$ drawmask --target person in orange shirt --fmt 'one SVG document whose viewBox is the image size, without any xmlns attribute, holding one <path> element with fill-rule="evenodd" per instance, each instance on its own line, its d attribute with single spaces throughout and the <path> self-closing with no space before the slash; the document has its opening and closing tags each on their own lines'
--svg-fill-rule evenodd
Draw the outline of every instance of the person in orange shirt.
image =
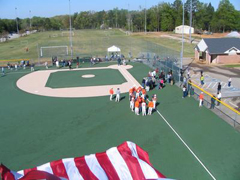
<svg viewBox="0 0 240 180">
<path fill-rule="evenodd" d="M 202 91 L 201 94 L 199 96 L 199 107 L 202 107 L 204 98 L 204 95 Z"/>
<path fill-rule="evenodd" d="M 144 99 L 145 101 L 146 95 L 146 90 L 144 89 L 142 89 L 142 96 L 141 94 L 142 99 Z"/>
<path fill-rule="evenodd" d="M 133 89 L 132 87 L 129 91 L 129 100 L 130 102 L 133 95 Z"/>
<path fill-rule="evenodd" d="M 152 101 L 149 101 L 148 106 L 148 115 L 151 115 L 152 114 L 152 110 L 154 105 Z"/>
<path fill-rule="evenodd" d="M 135 104 L 135 114 L 138 115 L 139 115 L 139 101 L 136 101 Z"/>
<path fill-rule="evenodd" d="M 112 101 L 112 99 L 114 92 L 113 88 L 111 88 L 109 92 L 110 94 L 110 101 Z"/>
</svg>

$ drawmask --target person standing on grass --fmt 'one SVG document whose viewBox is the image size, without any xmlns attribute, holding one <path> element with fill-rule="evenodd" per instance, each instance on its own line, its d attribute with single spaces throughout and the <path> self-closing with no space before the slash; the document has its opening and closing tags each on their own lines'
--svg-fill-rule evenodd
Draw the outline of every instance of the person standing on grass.
<svg viewBox="0 0 240 180">
<path fill-rule="evenodd" d="M 6 75 L 5 74 L 5 69 L 2 65 L 2 76 Z"/>
<path fill-rule="evenodd" d="M 45 64 L 45 68 L 48 69 L 48 62 L 46 60 Z"/>
<path fill-rule="evenodd" d="M 142 107 L 142 116 L 146 116 L 146 104 L 145 100 L 143 100 L 141 105 Z"/>
<path fill-rule="evenodd" d="M 152 101 L 149 101 L 148 106 L 148 115 L 151 115 L 152 113 L 153 107 L 154 105 Z"/>
<path fill-rule="evenodd" d="M 72 66 L 71 68 L 72 64 L 71 60 L 68 61 L 69 69 L 70 71 L 72 68 Z"/>
<path fill-rule="evenodd" d="M 221 105 L 220 104 L 221 98 L 221 92 L 218 92 L 217 95 L 217 99 L 220 101 L 217 102 L 217 106 Z"/>
<path fill-rule="evenodd" d="M 15 65 L 15 71 L 19 70 L 18 69 L 18 65 L 16 63 Z"/>
<path fill-rule="evenodd" d="M 130 103 L 130 108 L 133 113 L 134 111 L 135 99 L 136 98 L 132 97 Z"/>
<path fill-rule="evenodd" d="M 156 109 L 157 96 L 158 95 L 154 94 L 152 99 L 153 105 L 153 109 Z"/>
<path fill-rule="evenodd" d="M 184 84 L 182 91 L 183 89 L 183 94 L 182 98 L 185 98 L 186 96 L 187 89 L 185 85 Z"/>
<path fill-rule="evenodd" d="M 121 89 L 117 88 L 116 93 L 116 97 L 115 101 L 118 102 L 120 101 L 120 90 Z"/>
<path fill-rule="evenodd" d="M 228 82 L 228 87 L 231 87 L 231 84 L 232 80 L 230 76 Z"/>
<path fill-rule="evenodd" d="M 114 92 L 113 88 L 111 88 L 109 92 L 110 94 L 110 101 L 112 101 L 112 99 Z"/>
<path fill-rule="evenodd" d="M 135 103 L 135 114 L 138 115 L 139 115 L 139 106 L 140 104 L 138 100 L 136 100 Z"/>
<path fill-rule="evenodd" d="M 217 92 L 219 93 L 221 90 L 221 83 L 220 82 L 218 83 Z"/>
<path fill-rule="evenodd" d="M 31 72 L 34 71 L 34 64 L 32 62 L 31 67 Z"/>
<path fill-rule="evenodd" d="M 199 107 L 202 107 L 204 98 L 204 95 L 202 91 L 199 96 Z"/>
<path fill-rule="evenodd" d="M 215 105 L 215 97 L 216 99 L 215 95 L 212 95 L 211 100 L 211 104 L 210 109 L 214 109 Z"/>
</svg>

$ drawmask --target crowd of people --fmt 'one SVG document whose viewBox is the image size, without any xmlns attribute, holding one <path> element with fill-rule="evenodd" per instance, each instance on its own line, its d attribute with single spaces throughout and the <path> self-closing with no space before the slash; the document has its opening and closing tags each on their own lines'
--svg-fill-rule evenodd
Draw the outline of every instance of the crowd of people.
<svg viewBox="0 0 240 180">
<path fill-rule="evenodd" d="M 140 87 L 136 88 L 135 86 L 129 90 L 129 95 L 130 107 L 131 111 L 135 113 L 136 115 L 140 115 L 141 112 L 142 114 L 142 116 L 151 115 L 153 110 L 157 109 L 156 108 L 157 99 L 157 95 L 155 93 L 152 98 L 153 99 L 148 100 L 147 97 L 146 91 L 144 88 Z"/>
</svg>

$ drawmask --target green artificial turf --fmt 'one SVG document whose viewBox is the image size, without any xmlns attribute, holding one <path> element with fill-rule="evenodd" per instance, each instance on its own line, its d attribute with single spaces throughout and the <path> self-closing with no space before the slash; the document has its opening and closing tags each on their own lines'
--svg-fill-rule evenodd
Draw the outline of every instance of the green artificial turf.
<svg viewBox="0 0 240 180">
<path fill-rule="evenodd" d="M 1 116 L 0 121 L 1 125 L 0 132 L 0 161 L 13 170 L 17 170 L 29 168 L 55 160 L 64 158 L 81 156 L 104 151 L 111 147 L 116 146 L 127 140 L 133 141 L 149 153 L 150 160 L 155 168 L 167 176 L 168 178 L 189 180 L 196 179 L 203 180 L 211 178 L 159 115 L 155 111 L 152 116 L 137 116 L 130 111 L 128 98 L 128 94 L 121 94 L 122 100 L 118 103 L 109 101 L 109 97 L 85 98 L 55 98 L 39 96 L 26 93 L 20 90 L 16 86 L 16 82 L 20 77 L 25 75 L 20 72 L 10 72 L 4 77 L 0 77 L 0 83 L 1 105 L 0 112 Z M 160 104 L 156 107 L 160 112 L 201 160 L 217 179 L 224 179 L 238 180 L 240 176 L 239 166 L 240 158 L 240 133 L 234 129 L 217 116 L 207 109 L 198 107 L 198 102 L 191 98 L 182 99 L 182 90 L 174 86 L 167 85 L 163 90 L 153 90 L 148 93 L 149 97 L 156 92 Z M 128 71 L 139 81 L 148 73 L 149 67 L 139 63 L 133 63 L 134 67 Z"/>
<path fill-rule="evenodd" d="M 118 70 L 110 69 L 105 69 L 87 70 L 83 70 L 79 69 L 78 71 L 61 71 L 53 73 L 51 73 L 46 84 L 46 87 L 57 88 L 76 87 L 93 86 L 108 85 L 112 85 L 121 84 L 125 82 L 126 82 L 126 80 Z M 84 75 L 93 75 L 96 76 L 91 78 L 87 78 L 81 77 Z"/>
</svg>

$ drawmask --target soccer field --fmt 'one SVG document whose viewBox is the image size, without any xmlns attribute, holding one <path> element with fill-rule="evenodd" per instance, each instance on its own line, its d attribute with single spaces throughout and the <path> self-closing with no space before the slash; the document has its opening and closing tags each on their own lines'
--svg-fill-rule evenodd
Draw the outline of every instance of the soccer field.
<svg viewBox="0 0 240 180">
<path fill-rule="evenodd" d="M 98 57 L 105 57 L 107 54 L 107 48 L 114 45 L 118 46 L 121 50 L 121 53 L 127 58 L 130 51 L 134 59 L 142 54 L 140 53 L 154 53 L 166 57 L 180 57 L 181 44 L 177 41 L 159 37 L 155 37 L 142 35 L 134 35 L 128 36 L 123 32 L 117 29 L 116 30 L 112 30 L 80 30 L 74 31 L 73 42 L 73 54 L 74 58 L 78 57 L 89 57 L 93 56 Z M 5 60 L 7 61 L 13 59 L 30 59 L 36 62 L 41 61 L 51 60 L 51 57 L 56 55 L 57 52 L 60 59 L 70 58 L 70 43 L 69 38 L 66 32 L 62 37 L 62 31 L 49 31 L 45 32 L 39 32 L 25 37 L 21 37 L 4 43 L 0 43 L 0 53 L 1 55 L 0 60 Z M 184 51 L 184 55 L 190 57 L 194 55 L 194 46 L 186 43 Z M 43 49 L 41 58 L 41 47 L 48 47 L 50 46 L 68 46 L 68 55 L 63 55 L 66 54 L 66 48 L 61 48 Z M 28 51 L 25 50 L 28 48 Z"/>
<path fill-rule="evenodd" d="M 196 179 L 203 180 L 212 178 L 190 151 L 191 150 L 216 179 L 224 179 L 238 180 L 240 177 L 239 165 L 240 159 L 240 134 L 225 122 L 213 113 L 204 107 L 199 108 L 198 103 L 192 98 L 182 99 L 182 91 L 175 86 L 168 85 L 162 90 L 153 90 L 148 93 L 149 96 L 156 93 L 158 97 L 159 105 L 157 106 L 158 112 L 154 112 L 152 116 L 137 116 L 129 110 L 128 94 L 122 94 L 122 100 L 118 103 L 109 101 L 109 96 L 89 98 L 58 98 L 32 95 L 18 89 L 16 85 L 16 81 L 23 76 L 30 73 L 28 69 L 15 72 L 8 72 L 5 77 L 0 77 L 1 88 L 0 89 L 2 105 L 0 109 L 1 116 L 0 120 L 1 124 L 0 137 L 0 161 L 13 170 L 19 170 L 34 167 L 55 160 L 70 157 L 76 157 L 101 152 L 118 145 L 125 141 L 131 141 L 137 144 L 149 153 L 150 160 L 155 168 L 162 172 L 166 177 L 174 179 Z M 132 63 L 133 68 L 128 70 L 139 82 L 146 76 L 150 68 L 140 63 Z M 101 63 L 95 66 L 108 66 L 108 63 Z M 85 63 L 82 67 L 90 66 Z M 181 138 L 186 144 L 183 143 L 180 139 Z"/>
</svg>

